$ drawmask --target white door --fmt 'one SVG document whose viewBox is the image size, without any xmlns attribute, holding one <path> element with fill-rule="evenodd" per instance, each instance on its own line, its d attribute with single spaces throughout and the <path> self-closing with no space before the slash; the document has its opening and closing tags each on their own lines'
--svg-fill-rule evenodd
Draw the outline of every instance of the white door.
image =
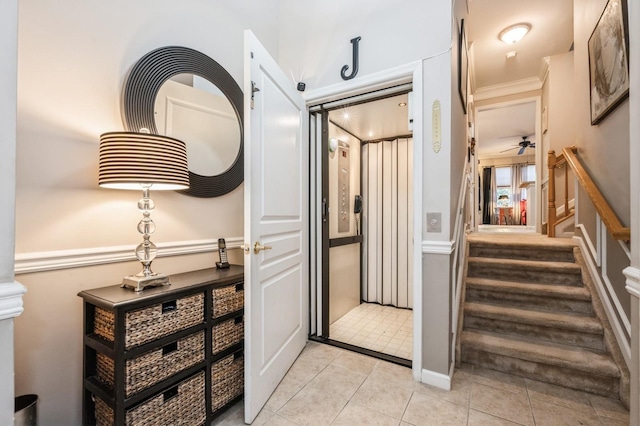
<svg viewBox="0 0 640 426">
<path fill-rule="evenodd" d="M 308 336 L 308 262 L 308 115 L 304 101 L 294 86 L 251 32 L 247 30 L 245 34 L 245 72 L 244 85 L 245 107 L 244 139 L 245 147 L 245 243 L 251 247 L 245 252 L 245 423 L 251 423 L 304 347 Z M 267 250 L 258 250 L 261 245 Z"/>
</svg>

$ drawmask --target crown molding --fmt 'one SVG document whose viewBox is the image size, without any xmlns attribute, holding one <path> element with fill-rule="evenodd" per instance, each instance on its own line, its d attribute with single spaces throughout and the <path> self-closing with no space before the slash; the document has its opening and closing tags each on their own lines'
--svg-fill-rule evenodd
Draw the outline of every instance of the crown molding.
<svg viewBox="0 0 640 426">
<path fill-rule="evenodd" d="M 549 67 L 550 57 L 548 56 L 542 59 L 541 69 L 540 70 L 539 77 L 538 77 L 541 82 L 541 87 L 544 86 L 544 85 L 549 74 Z"/>
<path fill-rule="evenodd" d="M 474 100 L 477 101 L 484 100 L 531 91 L 540 90 L 543 84 L 539 77 L 532 77 L 528 78 L 489 86 L 479 87 L 474 94 Z"/>
<path fill-rule="evenodd" d="M 0 283 L 0 320 L 9 319 L 20 315 L 23 311 L 22 295 L 27 291 L 26 287 L 17 282 L 9 282 L 5 283 Z"/>
<path fill-rule="evenodd" d="M 84 267 L 138 260 L 135 256 L 135 246 L 114 246 L 83 249 L 36 252 L 16 254 L 15 259 L 15 274 L 21 274 Z M 208 239 L 206 240 L 198 240 L 158 243 L 158 258 L 212 252 L 218 249 L 217 239 Z M 227 249 L 240 248 L 244 241 L 243 237 L 232 237 L 226 239 Z"/>
</svg>

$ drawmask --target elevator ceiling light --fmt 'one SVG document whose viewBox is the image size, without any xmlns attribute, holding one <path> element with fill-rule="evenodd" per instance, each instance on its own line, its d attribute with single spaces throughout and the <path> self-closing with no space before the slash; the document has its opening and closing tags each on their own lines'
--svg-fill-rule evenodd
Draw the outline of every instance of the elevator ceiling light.
<svg viewBox="0 0 640 426">
<path fill-rule="evenodd" d="M 499 39 L 508 44 L 514 44 L 521 40 L 529 31 L 531 29 L 531 25 L 526 23 L 521 23 L 505 28 L 499 35 Z"/>
</svg>

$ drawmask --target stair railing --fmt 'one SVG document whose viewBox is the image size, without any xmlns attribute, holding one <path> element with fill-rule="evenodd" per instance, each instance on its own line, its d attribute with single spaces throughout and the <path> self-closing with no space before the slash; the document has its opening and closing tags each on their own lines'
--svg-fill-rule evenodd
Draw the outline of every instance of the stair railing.
<svg viewBox="0 0 640 426">
<path fill-rule="evenodd" d="M 548 192 L 548 220 L 547 233 L 549 237 L 555 237 L 555 227 L 558 222 L 569 215 L 568 184 L 568 170 L 569 166 L 573 172 L 575 177 L 585 192 L 591 200 L 601 220 L 612 237 L 617 240 L 624 241 L 630 241 L 630 229 L 623 226 L 615 213 L 585 169 L 576 154 L 579 149 L 574 146 L 563 148 L 561 155 L 556 156 L 554 150 L 550 150 L 548 154 L 549 181 Z M 558 216 L 556 208 L 556 188 L 555 169 L 562 168 L 563 166 L 565 170 L 564 189 L 565 196 L 564 203 L 564 216 Z"/>
<path fill-rule="evenodd" d="M 457 207 L 453 239 L 454 243 L 452 256 L 453 258 L 451 281 L 451 305 L 452 345 L 452 362 L 455 363 L 455 346 L 457 337 L 459 313 L 462 293 L 462 287 L 464 272 L 464 257 L 466 253 L 466 248 L 467 222 L 465 219 L 467 212 L 473 211 L 471 204 L 467 210 L 467 203 L 468 186 L 472 185 L 471 175 L 466 169 L 462 177 Z"/>
</svg>

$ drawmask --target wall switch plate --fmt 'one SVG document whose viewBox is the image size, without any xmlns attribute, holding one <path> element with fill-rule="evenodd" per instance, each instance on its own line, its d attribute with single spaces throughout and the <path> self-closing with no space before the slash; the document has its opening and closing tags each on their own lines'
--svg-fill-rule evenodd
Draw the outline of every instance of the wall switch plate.
<svg viewBox="0 0 640 426">
<path fill-rule="evenodd" d="M 428 232 L 437 233 L 441 232 L 441 213 L 427 213 L 427 226 L 426 231 Z"/>
</svg>

